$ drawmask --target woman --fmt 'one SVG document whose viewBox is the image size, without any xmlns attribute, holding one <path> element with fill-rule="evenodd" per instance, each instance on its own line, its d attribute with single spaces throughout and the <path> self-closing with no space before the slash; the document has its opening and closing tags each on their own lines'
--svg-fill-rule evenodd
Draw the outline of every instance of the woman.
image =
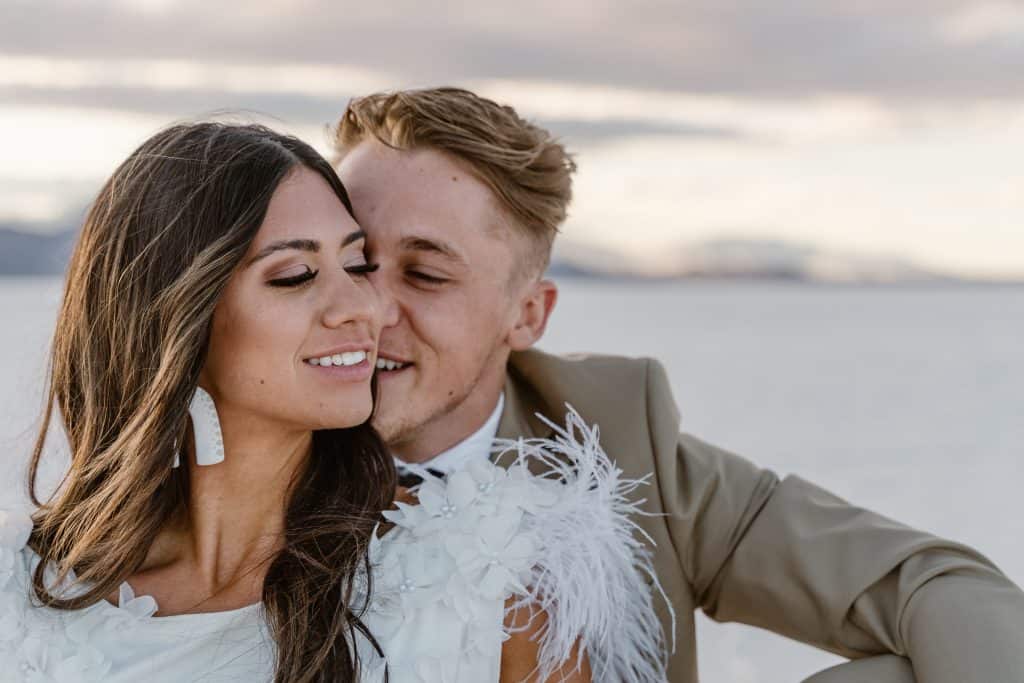
<svg viewBox="0 0 1024 683">
<path fill-rule="evenodd" d="M 208 123 L 173 127 L 150 138 L 108 180 L 88 214 L 71 263 L 52 350 L 50 406 L 56 404 L 70 443 L 71 463 L 59 492 L 35 513 L 27 545 L 10 563 L 14 523 L 7 519 L 8 544 L 0 577 L 3 588 L 6 650 L 0 642 L 0 675 L 19 680 L 232 680 L 323 681 L 356 680 L 357 664 L 346 643 L 362 628 L 352 590 L 380 511 L 392 501 L 395 484 L 392 460 L 366 421 L 372 412 L 372 375 L 383 310 L 369 282 L 362 238 L 344 190 L 330 167 L 309 145 L 259 127 Z M 18 591 L 26 592 L 45 609 L 13 606 Z M 33 489 L 46 429 L 43 424 L 31 466 Z"/>
<path fill-rule="evenodd" d="M 70 267 L 52 352 L 48 409 L 32 461 L 30 481 L 38 509 L 31 520 L 0 511 L 0 681 L 66 682 L 107 681 L 390 681 L 658 680 L 660 643 L 644 577 L 650 571 L 627 517 L 637 511 L 624 497 L 636 483 L 621 480 L 588 432 L 577 422 L 555 442 L 512 444 L 519 453 L 509 471 L 483 464 L 441 482 L 430 478 L 386 516 L 394 528 L 378 531 L 381 512 L 391 507 L 397 486 L 391 457 L 369 425 L 378 330 L 395 316 L 393 305 L 379 301 L 367 277 L 372 271 L 344 189 L 328 164 L 306 144 L 260 127 L 206 123 L 171 127 L 142 144 L 106 183 L 87 218 Z M 70 440 L 71 465 L 57 494 L 42 503 L 36 498 L 35 479 L 54 405 Z M 537 464 L 549 473 L 537 477 L 526 469 Z"/>
</svg>

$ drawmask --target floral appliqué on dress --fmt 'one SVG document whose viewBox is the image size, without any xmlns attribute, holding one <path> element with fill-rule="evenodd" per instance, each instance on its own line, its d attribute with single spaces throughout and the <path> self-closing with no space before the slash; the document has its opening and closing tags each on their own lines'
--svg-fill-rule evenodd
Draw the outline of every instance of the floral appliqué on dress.
<svg viewBox="0 0 1024 683">
<path fill-rule="evenodd" d="M 384 659 L 361 647 L 360 654 L 372 681 L 383 680 L 385 662 L 394 683 L 495 683 L 499 680 L 501 645 L 509 636 L 504 625 L 508 599 L 517 607 L 542 608 L 548 615 L 548 624 L 541 632 L 541 653 L 537 672 L 542 680 L 560 668 L 578 641 L 589 658 L 594 680 L 621 683 L 652 683 L 665 680 L 665 640 L 653 608 L 653 594 L 662 592 L 653 572 L 645 537 L 633 519 L 644 512 L 628 496 L 646 480 L 627 480 L 599 446 L 598 428 L 589 428 L 570 406 L 565 428 L 555 428 L 556 438 L 499 442 L 499 458 L 513 458 L 507 469 L 485 460 L 474 461 L 442 480 L 420 469 L 424 482 L 414 490 L 419 504 L 396 503 L 397 509 L 383 513 L 395 527 L 372 542 L 373 594 L 364 620 L 384 651 Z"/>
<path fill-rule="evenodd" d="M 5 664 L 0 670 L 0 683 L 91 683 L 104 681 L 112 665 L 94 642 L 112 631 L 119 634 L 127 633 L 135 620 L 152 616 L 156 611 L 156 603 L 150 598 L 135 598 L 127 584 L 121 587 L 121 608 L 104 605 L 75 612 L 61 613 L 54 619 L 54 610 L 47 610 L 32 603 L 32 576 L 38 559 L 25 549 L 33 523 L 26 514 L 0 510 L 0 658 Z"/>
</svg>

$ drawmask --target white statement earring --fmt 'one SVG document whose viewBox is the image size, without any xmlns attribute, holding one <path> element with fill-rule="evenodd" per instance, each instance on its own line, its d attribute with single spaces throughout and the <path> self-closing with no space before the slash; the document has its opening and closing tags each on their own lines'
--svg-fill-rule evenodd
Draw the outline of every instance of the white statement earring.
<svg viewBox="0 0 1024 683">
<path fill-rule="evenodd" d="M 218 413 L 212 397 L 202 387 L 197 386 L 189 407 L 189 413 L 191 418 L 195 444 L 196 463 L 202 466 L 216 465 L 224 460 L 224 446 Z M 180 454 L 176 449 L 173 467 L 178 468 L 180 464 Z"/>
</svg>

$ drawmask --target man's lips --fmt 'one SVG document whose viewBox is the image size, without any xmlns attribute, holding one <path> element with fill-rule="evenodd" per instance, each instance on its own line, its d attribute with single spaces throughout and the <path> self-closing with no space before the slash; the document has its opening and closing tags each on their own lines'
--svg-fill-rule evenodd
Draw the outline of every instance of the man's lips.
<svg viewBox="0 0 1024 683">
<path fill-rule="evenodd" d="M 407 368 L 413 365 L 410 361 L 402 360 L 398 358 L 382 355 L 378 355 L 376 366 L 377 370 L 383 373 L 396 372 Z"/>
</svg>

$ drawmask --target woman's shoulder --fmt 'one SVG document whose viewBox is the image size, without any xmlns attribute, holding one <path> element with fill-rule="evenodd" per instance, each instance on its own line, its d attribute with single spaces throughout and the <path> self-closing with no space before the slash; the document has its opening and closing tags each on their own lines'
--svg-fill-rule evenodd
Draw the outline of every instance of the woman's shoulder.
<svg viewBox="0 0 1024 683">
<path fill-rule="evenodd" d="M 70 611 L 42 606 L 33 593 L 33 575 L 42 560 L 28 544 L 33 524 L 28 514 L 0 509 L 0 683 L 32 681 L 72 681 L 76 683 L 101 683 L 127 669 L 138 671 L 151 659 L 163 663 L 149 678 L 155 681 L 192 679 L 215 668 L 215 663 L 234 673 L 265 673 L 266 669 L 254 646 L 262 632 L 249 609 L 228 613 L 152 619 L 158 606 L 150 596 L 136 596 L 127 582 L 121 585 L 116 606 L 105 601 Z M 73 573 L 64 584 L 58 582 L 57 572 L 48 565 L 42 580 L 63 596 L 75 592 Z M 169 655 L 176 650 L 183 654 L 210 653 L 210 660 L 204 661 Z M 228 627 L 238 629 L 228 635 Z"/>
<path fill-rule="evenodd" d="M 32 519 L 27 513 L 14 509 L 0 509 L 0 548 L 15 550 L 19 550 L 27 545 L 33 526 Z"/>
<path fill-rule="evenodd" d="M 33 527 L 32 521 L 28 514 L 15 510 L 0 510 L 0 594 L 25 593 L 24 577 L 27 573 L 31 552 L 27 544 Z"/>
<path fill-rule="evenodd" d="M 412 611 L 435 602 L 454 605 L 472 621 L 480 637 L 498 648 L 505 635 L 501 611 L 489 637 L 472 605 L 500 602 L 513 610 L 542 611 L 550 622 L 542 638 L 540 661 L 541 679 L 558 667 L 579 641 L 586 649 L 594 670 L 613 680 L 662 681 L 666 644 L 652 603 L 661 590 L 652 569 L 649 547 L 634 518 L 644 513 L 632 494 L 646 481 L 627 479 L 600 447 L 598 429 L 587 425 L 571 407 L 564 427 L 554 426 L 554 438 L 497 442 L 504 451 L 495 464 L 483 459 L 472 462 L 442 480 L 423 471 L 424 482 L 417 490 L 418 503 L 400 503 L 385 515 L 397 528 L 376 542 L 371 555 L 380 570 L 380 587 L 386 594 L 392 583 Z M 607 643 L 617 643 L 613 653 Z"/>
</svg>

